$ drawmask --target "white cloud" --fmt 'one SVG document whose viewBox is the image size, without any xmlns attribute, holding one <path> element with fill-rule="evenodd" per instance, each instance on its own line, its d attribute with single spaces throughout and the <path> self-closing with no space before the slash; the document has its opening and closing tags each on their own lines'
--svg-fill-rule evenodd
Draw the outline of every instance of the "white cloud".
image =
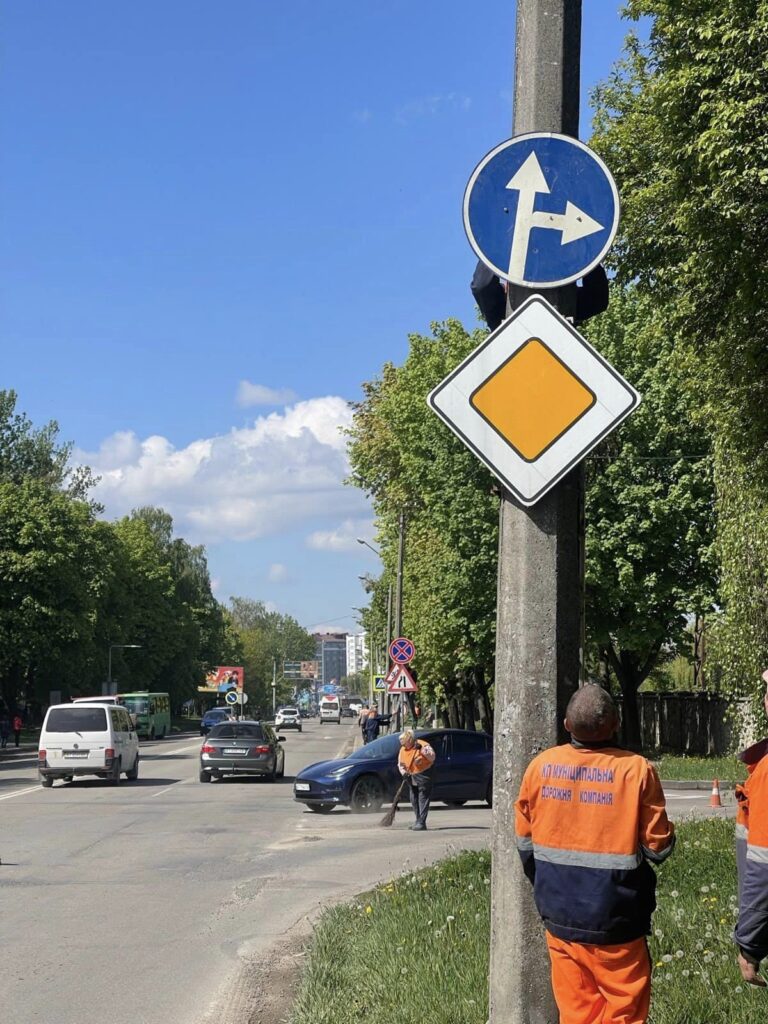
<svg viewBox="0 0 768 1024">
<path fill-rule="evenodd" d="M 288 581 L 289 577 L 289 570 L 283 563 L 274 563 L 269 566 L 268 574 L 268 581 L 275 583 L 282 583 Z"/>
<path fill-rule="evenodd" d="M 395 113 L 395 119 L 398 123 L 407 124 L 416 120 L 455 111 L 466 112 L 471 108 L 472 100 L 469 96 L 453 92 L 442 94 L 436 94 L 415 98 L 402 105 Z"/>
<path fill-rule="evenodd" d="M 366 107 L 353 112 L 352 117 L 357 123 L 366 124 L 372 119 L 373 115 L 372 111 Z"/>
<path fill-rule="evenodd" d="M 142 440 L 131 432 L 119 432 L 107 438 L 96 452 L 75 452 L 74 462 L 88 464 L 101 479 L 94 492 L 110 516 L 118 516 L 146 504 L 161 506 L 172 514 L 178 533 L 195 542 L 210 543 L 225 540 L 247 540 L 276 534 L 305 524 L 308 528 L 325 523 L 365 521 L 369 506 L 361 492 L 342 483 L 349 470 L 343 428 L 351 425 L 352 409 L 341 397 L 330 396 L 300 402 L 282 411 L 260 416 L 250 426 L 206 439 L 197 440 L 179 450 L 165 437 L 151 436 Z"/>
<path fill-rule="evenodd" d="M 373 534 L 373 519 L 347 519 L 335 529 L 324 531 L 316 531 L 307 536 L 307 546 L 313 549 L 335 552 L 344 552 L 359 551 L 362 546 L 358 542 L 358 537 L 369 541 Z"/>
<path fill-rule="evenodd" d="M 252 383 L 246 380 L 241 380 L 238 385 L 237 398 L 238 404 L 243 407 L 266 406 L 284 406 L 296 400 L 296 394 L 290 389 L 272 389 L 266 386 Z"/>
</svg>

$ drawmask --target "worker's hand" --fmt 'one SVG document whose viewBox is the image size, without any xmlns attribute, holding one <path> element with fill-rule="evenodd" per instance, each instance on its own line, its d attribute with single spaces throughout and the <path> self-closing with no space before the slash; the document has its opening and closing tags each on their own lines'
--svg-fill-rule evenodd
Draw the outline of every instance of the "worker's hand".
<svg viewBox="0 0 768 1024">
<path fill-rule="evenodd" d="M 743 954 L 739 951 L 738 962 L 743 980 L 751 985 L 758 987 L 767 987 L 766 981 L 759 972 L 759 965 L 745 958 Z"/>
</svg>

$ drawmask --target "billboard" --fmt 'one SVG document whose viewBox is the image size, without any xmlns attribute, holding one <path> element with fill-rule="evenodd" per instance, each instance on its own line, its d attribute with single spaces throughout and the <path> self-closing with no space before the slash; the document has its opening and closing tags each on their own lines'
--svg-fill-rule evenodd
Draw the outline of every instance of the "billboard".
<svg viewBox="0 0 768 1024">
<path fill-rule="evenodd" d="M 198 687 L 198 692 L 209 693 L 223 693 L 233 688 L 243 690 L 244 680 L 244 671 L 242 666 L 218 666 L 206 675 L 205 684 Z"/>
</svg>

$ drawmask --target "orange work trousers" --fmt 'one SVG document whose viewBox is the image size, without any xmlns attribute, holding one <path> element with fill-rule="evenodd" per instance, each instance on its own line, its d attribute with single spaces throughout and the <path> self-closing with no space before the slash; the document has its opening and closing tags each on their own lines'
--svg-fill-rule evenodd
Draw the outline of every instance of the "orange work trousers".
<svg viewBox="0 0 768 1024">
<path fill-rule="evenodd" d="M 625 944 L 609 945 L 580 944 L 561 940 L 547 932 L 546 937 L 551 962 L 553 991 L 560 1015 L 560 1024 L 645 1024 L 649 1010 L 651 987 L 651 964 L 645 939 L 641 938 Z"/>
</svg>

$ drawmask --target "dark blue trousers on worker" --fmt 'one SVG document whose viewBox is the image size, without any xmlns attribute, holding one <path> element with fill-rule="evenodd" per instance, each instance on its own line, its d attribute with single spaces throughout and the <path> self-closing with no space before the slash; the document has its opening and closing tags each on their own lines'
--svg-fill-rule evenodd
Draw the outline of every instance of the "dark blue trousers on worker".
<svg viewBox="0 0 768 1024">
<path fill-rule="evenodd" d="M 429 773 L 425 772 L 420 774 L 411 776 L 409 780 L 410 799 L 416 818 L 416 822 L 425 826 L 430 804 L 433 781 Z"/>
</svg>

